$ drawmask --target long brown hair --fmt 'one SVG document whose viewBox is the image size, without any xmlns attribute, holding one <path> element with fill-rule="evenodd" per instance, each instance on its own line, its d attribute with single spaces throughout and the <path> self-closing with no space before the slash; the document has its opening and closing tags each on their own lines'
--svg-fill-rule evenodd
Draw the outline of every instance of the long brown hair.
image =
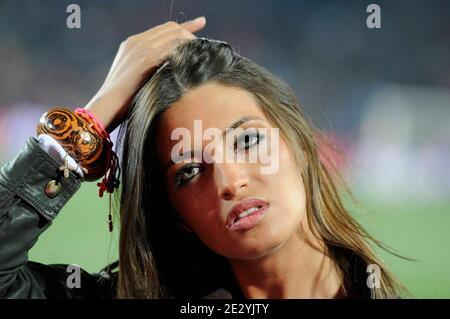
<svg viewBox="0 0 450 319">
<path fill-rule="evenodd" d="M 352 259 L 357 260 L 364 266 L 376 263 L 381 271 L 381 287 L 370 289 L 372 298 L 383 298 L 396 296 L 398 287 L 402 287 L 382 262 L 374 254 L 368 242 L 372 242 L 385 249 L 390 250 L 371 235 L 352 217 L 342 201 L 342 192 L 349 192 L 337 174 L 331 174 L 320 157 L 311 126 L 307 121 L 294 94 L 287 84 L 256 63 L 240 55 L 224 42 L 202 38 L 187 41 L 178 47 L 158 70 L 143 86 L 134 99 L 126 122 L 122 125 L 119 139 L 121 148 L 122 182 L 120 201 L 120 267 L 117 293 L 119 298 L 142 298 L 197 297 L 219 285 L 217 273 L 230 271 L 224 258 L 212 252 L 195 237 L 176 228 L 177 215 L 172 209 L 165 193 L 161 174 L 158 169 L 155 158 L 154 128 L 159 116 L 187 91 L 207 82 L 241 88 L 253 94 L 262 110 L 275 127 L 279 128 L 296 158 L 306 191 L 308 223 L 314 235 L 324 243 L 327 250 L 343 275 L 346 289 L 351 289 Z M 207 275 L 212 267 L 216 275 Z"/>
</svg>

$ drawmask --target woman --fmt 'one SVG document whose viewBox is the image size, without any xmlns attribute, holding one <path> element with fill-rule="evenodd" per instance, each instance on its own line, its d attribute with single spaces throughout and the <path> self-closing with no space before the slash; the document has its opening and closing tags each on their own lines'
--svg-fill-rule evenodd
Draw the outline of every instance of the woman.
<svg viewBox="0 0 450 319">
<path fill-rule="evenodd" d="M 93 275 L 83 274 L 89 284 L 79 296 L 100 296 L 130 298 L 202 297 L 270 298 L 383 298 L 396 296 L 397 282 L 368 246 L 367 239 L 382 245 L 364 231 L 350 215 L 344 206 L 336 183 L 319 158 L 312 132 L 304 118 L 294 95 L 287 85 L 253 62 L 239 55 L 227 43 L 197 38 L 192 34 L 205 26 L 204 17 L 181 25 L 167 23 L 130 38 L 122 44 L 106 80 L 99 92 L 86 107 L 109 131 L 125 120 L 120 133 L 123 177 L 120 200 L 120 269 L 116 283 L 114 277 L 95 285 Z M 175 160 L 177 141 L 172 137 L 175 130 L 182 129 L 191 136 L 196 135 L 196 120 L 201 120 L 201 136 L 209 129 L 218 129 L 227 135 L 231 127 L 244 129 L 228 144 L 212 143 L 213 148 L 207 148 L 204 141 L 183 146 L 184 161 Z M 9 272 L 10 292 L 14 286 L 23 287 L 31 281 L 32 285 L 54 285 L 48 279 L 56 269 L 22 262 L 15 272 Z M 247 158 L 265 143 L 269 143 L 269 159 L 279 159 L 279 167 L 267 174 L 261 173 L 262 161 L 222 161 L 219 155 L 231 148 L 234 154 L 244 154 Z M 375 266 L 378 271 L 375 285 L 369 284 L 367 268 Z M 6 185 L 13 170 L 4 170 L 1 181 Z M 22 273 L 18 280 L 11 275 Z"/>
</svg>

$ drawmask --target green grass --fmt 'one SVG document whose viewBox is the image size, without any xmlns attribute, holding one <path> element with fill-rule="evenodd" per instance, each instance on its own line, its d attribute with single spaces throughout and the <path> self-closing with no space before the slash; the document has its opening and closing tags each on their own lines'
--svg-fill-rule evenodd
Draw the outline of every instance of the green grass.
<svg viewBox="0 0 450 319">
<path fill-rule="evenodd" d="M 384 261 L 409 290 L 414 298 L 450 298 L 450 256 L 448 247 L 450 242 L 450 200 L 430 203 L 422 203 L 418 201 L 414 201 L 383 203 L 362 198 L 361 202 L 367 207 L 368 214 L 355 214 L 356 218 L 376 237 L 393 248 L 404 256 L 410 257 L 420 260 L 412 262 L 400 259 L 382 250 L 377 250 Z M 117 228 L 114 234 L 114 239 L 108 231 L 107 218 L 108 196 L 100 199 L 97 194 L 97 188 L 94 183 L 84 183 L 82 187 L 63 209 L 50 228 L 43 234 L 30 252 L 30 260 L 47 263 L 77 264 L 89 272 L 96 272 L 110 262 L 117 259 Z"/>
<path fill-rule="evenodd" d="M 400 203 L 382 203 L 371 200 L 365 200 L 364 204 L 369 214 L 363 217 L 357 215 L 357 218 L 374 236 L 390 246 L 402 256 L 413 258 L 418 261 L 407 261 L 399 258 L 380 249 L 376 249 L 383 260 L 409 290 L 413 298 L 450 298 L 450 255 L 449 251 L 450 237 L 449 227 L 450 223 L 450 200 L 446 200 L 424 203 L 417 200 L 411 200 Z"/>
<path fill-rule="evenodd" d="M 104 195 L 103 199 L 98 197 L 98 189 L 95 183 L 83 183 L 80 189 L 61 211 L 50 227 L 42 234 L 37 242 L 30 252 L 29 259 L 35 261 L 49 264 L 52 263 L 75 264 L 79 265 L 88 272 L 97 272 L 102 268 L 111 262 L 117 260 L 118 253 L 117 244 L 117 228 L 113 233 L 109 233 L 107 220 L 109 196 Z"/>
</svg>

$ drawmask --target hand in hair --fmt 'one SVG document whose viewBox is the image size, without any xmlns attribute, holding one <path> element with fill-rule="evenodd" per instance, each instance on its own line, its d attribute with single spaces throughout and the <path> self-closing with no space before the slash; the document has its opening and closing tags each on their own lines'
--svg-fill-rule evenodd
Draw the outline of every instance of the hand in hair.
<svg viewBox="0 0 450 319">
<path fill-rule="evenodd" d="M 165 60 L 172 50 L 185 40 L 196 38 L 193 33 L 199 31 L 204 28 L 206 21 L 204 16 L 181 24 L 171 21 L 165 23 L 152 28 L 144 32 L 130 36 L 126 40 L 122 42 L 119 48 L 108 74 L 103 84 L 100 89 L 86 106 L 104 126 L 109 133 L 122 122 L 127 113 L 128 107 L 134 95 L 145 79 L 152 75 Z"/>
</svg>

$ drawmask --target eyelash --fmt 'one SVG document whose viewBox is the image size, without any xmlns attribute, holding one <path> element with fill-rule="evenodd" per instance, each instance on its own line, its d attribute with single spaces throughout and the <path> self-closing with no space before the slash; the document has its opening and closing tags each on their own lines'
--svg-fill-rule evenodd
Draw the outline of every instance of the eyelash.
<svg viewBox="0 0 450 319">
<path fill-rule="evenodd" d="M 239 136 L 234 143 L 234 150 L 237 151 L 237 145 L 238 143 L 244 141 L 245 143 L 246 138 L 249 137 L 249 138 L 256 137 L 257 141 L 254 143 L 248 146 L 245 146 L 244 149 L 248 149 L 253 146 L 260 143 L 261 140 L 265 138 L 265 136 L 258 131 L 254 131 L 246 133 L 245 133 Z"/>
<path fill-rule="evenodd" d="M 204 169 L 200 163 L 192 163 L 194 164 L 189 164 L 176 171 L 175 176 L 175 184 L 178 189 L 182 187 L 201 172 L 204 170 Z M 246 137 L 251 138 L 253 137 L 257 139 L 257 141 L 250 145 L 246 145 L 242 148 L 246 150 L 255 145 L 260 143 L 260 141 L 264 139 L 266 136 L 256 131 L 253 132 L 245 133 L 239 136 L 234 143 L 234 150 L 239 151 L 243 149 L 237 149 L 237 144 L 241 142 L 246 142 Z M 188 178 L 184 178 L 184 174 L 187 173 L 195 169 L 198 169 L 198 172 L 194 175 Z"/>
<path fill-rule="evenodd" d="M 187 183 L 193 178 L 201 171 L 203 171 L 203 167 L 199 163 L 195 163 L 193 164 L 189 164 L 178 170 L 175 174 L 175 184 L 178 189 L 185 185 Z M 198 169 L 198 173 L 188 178 L 187 179 L 183 178 L 184 174 L 187 173 L 193 169 Z"/>
</svg>

